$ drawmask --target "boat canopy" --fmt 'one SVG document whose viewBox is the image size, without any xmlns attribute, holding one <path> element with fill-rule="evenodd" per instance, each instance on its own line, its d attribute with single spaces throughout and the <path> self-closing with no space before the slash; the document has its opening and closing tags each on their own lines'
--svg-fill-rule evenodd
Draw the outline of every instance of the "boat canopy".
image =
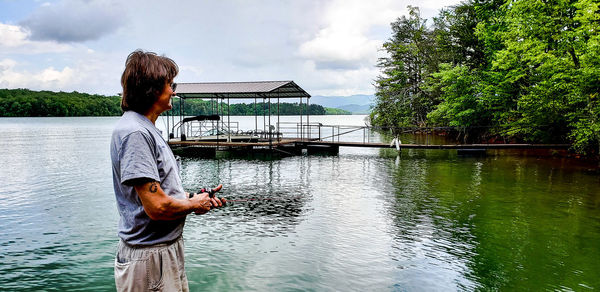
<svg viewBox="0 0 600 292">
<path fill-rule="evenodd" d="M 207 120 L 212 121 L 218 121 L 220 120 L 220 116 L 218 115 L 197 115 L 199 116 L 188 117 L 183 119 L 183 123 L 194 121 L 203 121 Z"/>
<path fill-rule="evenodd" d="M 195 83 L 177 83 L 176 95 L 182 99 L 193 98 L 222 98 L 240 99 L 261 98 L 310 98 L 310 95 L 293 81 L 258 81 L 256 82 L 217 82 Z"/>
</svg>

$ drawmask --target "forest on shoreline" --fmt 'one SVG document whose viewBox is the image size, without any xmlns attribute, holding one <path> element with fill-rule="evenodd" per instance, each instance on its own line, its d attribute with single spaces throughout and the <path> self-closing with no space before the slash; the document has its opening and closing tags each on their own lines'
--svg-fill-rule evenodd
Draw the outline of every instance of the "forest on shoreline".
<svg viewBox="0 0 600 292">
<path fill-rule="evenodd" d="M 0 89 L 0 117 L 55 117 L 78 116 L 118 116 L 122 114 L 119 96 L 112 96 L 94 95 L 76 92 L 35 91 L 26 89 Z M 279 110 L 275 103 L 271 103 L 271 113 L 285 115 L 297 115 L 301 113 L 306 113 L 308 107 L 311 115 L 346 115 L 351 113 L 344 110 L 333 108 L 328 108 L 315 104 L 310 104 L 307 108 L 306 103 L 301 106 L 297 103 L 280 103 Z M 199 115 L 216 113 L 216 104 L 199 99 L 185 100 L 185 115 Z M 268 105 L 260 103 L 256 105 L 240 103 L 241 104 L 229 104 L 230 115 L 250 115 L 268 113 Z M 219 103 L 219 114 L 228 115 L 226 103 Z M 173 100 L 173 112 L 179 113 L 179 101 L 176 96 Z"/>
<path fill-rule="evenodd" d="M 462 141 L 479 143 L 497 140 L 538 143 L 569 143 L 576 152 L 597 155 L 600 149 L 600 15 L 599 2 L 592 0 L 546 1 L 512 0 L 469 0 L 444 9 L 431 21 L 422 18 L 417 7 L 409 7 L 409 14 L 391 23 L 392 35 L 382 46 L 387 56 L 379 59 L 377 64 L 381 71 L 376 81 L 376 103 L 371 114 L 371 124 L 389 129 L 393 132 L 405 127 L 446 127 Z"/>
</svg>

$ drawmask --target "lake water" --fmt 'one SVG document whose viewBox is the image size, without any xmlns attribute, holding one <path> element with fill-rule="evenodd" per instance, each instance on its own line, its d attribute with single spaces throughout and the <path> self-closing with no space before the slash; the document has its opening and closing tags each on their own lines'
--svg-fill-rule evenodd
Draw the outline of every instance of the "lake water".
<svg viewBox="0 0 600 292">
<path fill-rule="evenodd" d="M 366 291 L 538 290 L 600 290 L 600 177 L 592 166 L 564 158 L 539 158 L 499 152 L 485 157 L 462 157 L 449 150 L 403 150 L 400 154 L 392 150 L 342 148 L 336 156 L 297 156 L 278 159 L 183 159 L 183 181 L 186 189 L 194 190 L 206 185 L 224 184 L 223 196 L 231 199 L 272 198 L 265 201 L 238 202 L 201 216 L 189 215 L 185 227 L 186 269 L 192 291 Z M 0 118 L 0 182 L 0 290 L 5 291 L 93 291 L 114 290 L 113 268 L 118 217 L 112 185 L 109 148 L 111 130 L 118 118 Z M 310 121 L 328 124 L 362 125 L 364 116 L 312 116 Z M 255 122 L 244 117 L 242 125 Z M 379 139 L 375 133 L 369 139 Z"/>
</svg>

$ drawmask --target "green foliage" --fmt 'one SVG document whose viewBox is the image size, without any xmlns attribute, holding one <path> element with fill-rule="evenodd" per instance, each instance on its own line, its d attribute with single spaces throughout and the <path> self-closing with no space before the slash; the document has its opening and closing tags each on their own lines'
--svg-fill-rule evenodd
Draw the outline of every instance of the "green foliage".
<svg viewBox="0 0 600 292">
<path fill-rule="evenodd" d="M 252 103 L 248 104 L 242 103 L 232 104 L 226 105 L 228 103 L 197 99 L 185 99 L 183 107 L 185 111 L 184 114 L 189 116 L 214 114 L 225 115 L 249 116 L 258 115 L 268 115 L 270 107 L 271 115 L 293 115 L 306 114 L 308 109 L 310 115 L 343 114 L 351 114 L 348 112 L 335 109 L 326 108 L 320 105 L 312 104 L 308 106 L 304 103 L 301 105 L 298 103 L 287 103 L 283 102 L 278 105 L 276 102 L 268 103 L 261 102 L 256 104 Z M 172 112 L 179 113 L 180 109 L 180 102 L 179 98 L 174 98 Z"/>
<path fill-rule="evenodd" d="M 325 108 L 326 113 L 324 114 L 329 115 L 351 115 L 352 113 L 346 110 L 335 108 Z"/>
<path fill-rule="evenodd" d="M 461 128 L 473 137 L 500 136 L 507 139 L 536 142 L 572 143 L 574 150 L 581 152 L 595 152 L 600 150 L 600 112 L 597 101 L 600 90 L 600 11 L 598 0 L 555 0 L 551 1 L 527 0 L 471 0 L 441 11 L 431 28 L 425 27 L 415 8 L 409 7 L 411 18 L 402 18 L 391 24 L 394 34 L 384 47 L 390 56 L 379 62 L 383 75 L 377 82 L 377 104 L 372 114 L 373 124 L 383 126 L 423 125 L 452 126 Z M 418 82 L 407 81 L 414 68 L 424 68 Z M 411 59 L 406 57 L 424 52 L 431 56 L 425 59 Z M 415 85 L 422 91 L 416 97 L 415 92 L 400 94 L 414 89 Z M 432 44 L 423 37 L 434 41 L 432 47 L 415 45 L 421 43 Z M 402 54 L 398 54 L 389 48 L 402 48 Z M 403 33 L 402 38 L 397 37 L 399 27 Z M 411 103 L 403 103 L 408 95 Z M 413 26 L 401 25 L 409 22 Z"/>
<path fill-rule="evenodd" d="M 442 102 L 437 105 L 435 109 L 428 114 L 428 119 L 432 125 L 444 126 L 467 127 L 479 126 L 481 122 L 487 120 L 487 113 L 482 101 L 477 95 L 477 87 L 479 83 L 478 75 L 473 73 L 465 66 L 461 65 L 453 66 L 450 64 L 441 64 L 438 72 L 433 73 L 431 77 L 428 81 L 430 91 L 440 91 L 444 93 Z"/>
<path fill-rule="evenodd" d="M 93 95 L 76 92 L 63 92 L 35 91 L 24 89 L 0 89 L 0 116 L 5 117 L 19 117 L 26 116 L 35 117 L 58 116 L 109 116 L 120 115 L 122 112 L 120 108 L 120 97 L 116 96 L 109 96 Z"/>
</svg>

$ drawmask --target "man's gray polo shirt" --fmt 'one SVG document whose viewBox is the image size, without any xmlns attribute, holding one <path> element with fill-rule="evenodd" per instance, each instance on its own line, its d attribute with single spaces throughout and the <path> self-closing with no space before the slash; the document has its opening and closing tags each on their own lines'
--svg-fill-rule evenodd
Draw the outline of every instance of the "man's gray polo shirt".
<svg viewBox="0 0 600 292">
<path fill-rule="evenodd" d="M 152 245 L 174 241 L 182 234 L 185 218 L 169 221 L 155 221 L 150 219 L 146 213 L 134 187 L 129 184 L 134 179 L 146 178 L 159 182 L 165 193 L 173 198 L 184 199 L 185 195 L 182 185 L 178 163 L 169 147 L 163 138 L 161 133 L 152 122 L 142 115 L 132 111 L 126 111 L 113 129 L 111 143 L 111 152 L 113 183 L 120 218 L 118 230 L 119 237 L 129 245 Z"/>
</svg>

